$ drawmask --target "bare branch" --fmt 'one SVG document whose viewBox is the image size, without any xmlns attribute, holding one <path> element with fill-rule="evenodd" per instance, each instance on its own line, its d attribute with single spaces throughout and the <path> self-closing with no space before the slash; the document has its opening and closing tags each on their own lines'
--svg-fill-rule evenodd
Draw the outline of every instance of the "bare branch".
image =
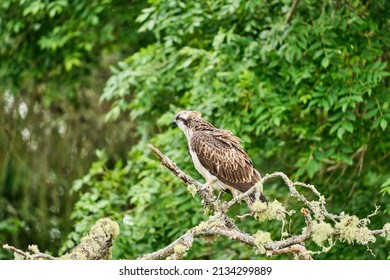
<svg viewBox="0 0 390 280">
<path fill-rule="evenodd" d="M 149 260 L 164 259 L 174 254 L 175 254 L 175 248 L 179 245 L 183 245 L 188 250 L 192 245 L 195 238 L 199 237 L 216 236 L 220 236 L 248 245 L 254 249 L 257 249 L 258 244 L 256 244 L 254 237 L 242 231 L 228 221 L 223 221 L 224 215 L 219 214 L 216 216 L 212 216 L 206 221 L 197 226 L 193 227 L 180 237 L 164 248 L 152 253 L 144 255 L 137 259 L 144 260 Z M 299 244 L 311 236 L 307 233 L 302 235 L 292 237 L 282 241 L 268 242 L 264 243 L 263 245 L 266 250 L 266 255 L 269 256 L 277 255 L 285 253 L 298 253 L 298 248 L 294 247 L 291 249 L 285 249 L 298 244 Z M 299 245 L 299 251 L 305 252 L 302 248 L 306 249 L 303 245 Z M 216 218 L 218 221 L 216 224 Z"/>
<path fill-rule="evenodd" d="M 314 234 L 319 234 L 313 230 L 313 219 L 310 213 L 314 214 L 317 226 L 319 222 L 322 222 L 326 217 L 336 223 L 347 216 L 343 213 L 337 216 L 328 212 L 325 206 L 325 199 L 314 185 L 298 182 L 293 182 L 283 172 L 275 172 L 264 176 L 259 183 L 251 188 L 246 192 L 235 197 L 228 202 L 223 202 L 215 201 L 215 197 L 211 190 L 203 188 L 203 185 L 198 182 L 187 175 L 176 166 L 169 158 L 164 155 L 154 146 L 150 145 L 154 153 L 158 155 L 161 160 L 163 165 L 173 172 L 174 175 L 183 181 L 188 185 L 194 185 L 198 193 L 206 203 L 212 206 L 215 214 L 207 220 L 192 228 L 180 237 L 164 248 L 152 253 L 144 255 L 139 259 L 154 259 L 173 258 L 175 259 L 183 257 L 188 249 L 192 247 L 194 239 L 200 237 L 221 236 L 245 244 L 269 257 L 282 254 L 296 254 L 298 258 L 307 260 L 312 259 L 311 255 L 304 245 L 305 241 L 312 238 Z M 255 237 L 239 229 L 231 219 L 226 214 L 231 206 L 240 201 L 245 199 L 252 193 L 259 190 L 266 181 L 280 176 L 288 187 L 291 194 L 308 208 L 302 208 L 301 213 L 305 220 L 306 225 L 301 234 L 294 235 L 278 241 L 270 241 L 259 244 Z M 310 190 L 318 197 L 318 201 L 309 201 L 297 191 L 297 186 L 306 188 Z M 388 230 L 382 229 L 369 231 L 373 235 L 386 235 Z M 335 229 L 329 233 L 332 237 L 338 237 L 342 235 L 339 230 Z M 237 217 L 241 219 L 250 216 L 256 217 L 256 213 L 253 212 Z M 378 209 L 377 207 L 372 215 L 367 217 L 366 220 L 377 213 Z"/>
<path fill-rule="evenodd" d="M 25 252 L 21 250 L 7 244 L 4 244 L 3 247 L 6 251 L 7 250 L 14 252 L 15 256 L 15 258 L 18 258 L 17 255 L 21 256 L 24 259 L 30 260 L 43 259 L 55 260 L 58 259 L 50 255 L 39 252 L 36 252 L 37 249 L 35 247 L 33 250 L 32 246 L 27 247 L 29 248 L 27 249 L 34 253 L 32 254 L 28 252 Z"/>
<path fill-rule="evenodd" d="M 263 183 L 272 178 L 281 177 L 288 187 L 292 196 L 296 197 L 300 201 L 312 211 L 318 218 L 322 219 L 322 215 L 323 216 L 335 221 L 341 218 L 336 215 L 332 214 L 328 212 L 325 206 L 325 201 L 323 197 L 313 185 L 303 183 L 299 182 L 292 182 L 288 177 L 288 176 L 281 172 L 275 172 L 271 174 L 268 174 L 261 179 Z M 317 195 L 320 201 L 309 201 L 302 195 L 297 191 L 296 186 L 302 186 L 309 189 L 313 191 L 313 193 Z"/>
<path fill-rule="evenodd" d="M 184 234 L 180 237 L 164 248 L 149 254 L 146 254 L 138 258 L 140 260 L 151 260 L 164 259 L 173 254 L 174 252 L 175 246 L 179 245 L 180 244 L 185 246 L 189 249 L 192 245 L 193 241 L 196 234 L 195 229 L 195 227 L 189 230 Z"/>
<path fill-rule="evenodd" d="M 246 192 L 239 195 L 235 197 L 227 203 L 225 207 L 227 211 L 231 206 L 247 197 L 251 194 L 257 189 L 259 188 L 258 184 L 256 184 L 253 186 L 247 191 Z"/>
<path fill-rule="evenodd" d="M 143 260 L 160 259 L 181 259 L 192 246 L 195 238 L 205 238 L 212 240 L 217 236 L 226 238 L 247 245 L 259 253 L 269 257 L 284 254 L 295 254 L 299 259 L 312 260 L 311 253 L 305 248 L 305 241 L 311 239 L 321 247 L 323 240 L 337 238 L 342 241 L 355 242 L 367 246 L 369 251 L 368 243 L 375 241 L 374 235 L 380 235 L 386 239 L 390 238 L 390 224 L 386 224 L 382 229 L 370 230 L 366 227 L 370 218 L 378 213 L 379 207 L 376 207 L 373 213 L 362 219 L 342 213 L 335 215 L 328 212 L 325 206 L 325 199 L 317 189 L 312 185 L 299 182 L 292 182 L 283 172 L 277 172 L 265 175 L 261 180 L 258 185 L 254 186 L 246 192 L 235 197 L 228 202 L 220 202 L 215 196 L 211 189 L 207 188 L 186 174 L 156 148 L 150 144 L 151 149 L 160 159 L 163 165 L 167 167 L 175 176 L 183 181 L 186 185 L 195 187 L 197 193 L 203 200 L 204 206 L 211 206 L 214 211 L 212 216 L 209 216 L 207 220 L 188 230 L 184 234 L 162 249 L 144 255 L 139 258 Z M 245 200 L 252 192 L 259 191 L 264 183 L 269 180 L 278 177 L 282 178 L 292 195 L 307 207 L 300 209 L 306 224 L 301 233 L 290 236 L 277 241 L 273 241 L 269 232 L 259 231 L 253 236 L 238 228 L 234 221 L 226 215 L 230 207 L 241 200 Z M 14 252 L 16 258 L 29 259 L 111 259 L 112 242 L 119 233 L 118 224 L 107 218 L 98 221 L 91 229 L 87 236 L 83 237 L 78 245 L 69 253 L 57 258 L 41 253 L 36 246 L 29 246 L 28 250 L 33 253 L 25 252 L 10 245 L 3 245 L 4 249 Z M 262 203 L 255 207 L 255 201 L 250 213 L 238 217 L 242 219 L 250 215 L 262 222 L 271 219 L 282 220 L 284 226 L 285 214 L 291 215 L 290 211 L 286 211 L 280 202 L 276 201 L 267 203 Z M 318 201 L 309 201 L 297 191 L 297 186 L 309 189 L 318 197 Z M 335 223 L 334 228 L 323 220 L 327 218 Z M 351 236 L 351 232 L 355 232 L 356 236 Z M 267 216 L 258 216 L 265 213 Z"/>
<path fill-rule="evenodd" d="M 296 244 L 289 247 L 284 247 L 286 248 L 271 251 L 267 251 L 267 256 L 270 257 L 277 255 L 284 254 L 290 254 L 292 253 L 297 254 L 299 259 L 306 260 L 312 260 L 311 254 L 310 253 L 304 246 L 299 244 Z"/>
<path fill-rule="evenodd" d="M 294 13 L 300 1 L 301 0 L 294 0 L 294 1 L 287 15 L 286 14 L 285 24 L 289 24 L 291 21 Z"/>
<path fill-rule="evenodd" d="M 372 230 L 370 231 L 372 235 L 381 235 L 385 234 L 386 230 L 385 232 L 385 229 L 378 229 L 376 230 Z"/>
<path fill-rule="evenodd" d="M 199 195 L 207 205 L 213 206 L 215 201 L 216 201 L 216 197 L 215 196 L 209 188 L 204 188 L 202 184 L 195 180 L 191 177 L 186 174 L 179 168 L 167 157 L 163 154 L 161 152 L 159 149 L 150 144 L 149 145 L 149 146 L 152 150 L 160 159 L 162 164 L 170 170 L 171 170 L 174 175 L 178 178 L 182 180 L 186 185 L 194 185 L 196 189 L 196 190 Z"/>
</svg>

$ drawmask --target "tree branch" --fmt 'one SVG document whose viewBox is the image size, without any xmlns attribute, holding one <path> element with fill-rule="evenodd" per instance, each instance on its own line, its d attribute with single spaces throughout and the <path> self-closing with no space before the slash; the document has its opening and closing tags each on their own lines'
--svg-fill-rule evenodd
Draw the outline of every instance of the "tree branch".
<svg viewBox="0 0 390 280">
<path fill-rule="evenodd" d="M 320 247 L 326 239 L 333 239 L 366 245 L 369 251 L 368 243 L 376 241 L 374 236 L 379 235 L 390 241 L 390 223 L 385 224 L 383 229 L 371 230 L 367 228 L 371 217 L 378 213 L 379 207 L 376 207 L 373 213 L 362 219 L 342 213 L 335 215 L 328 212 L 325 206 L 325 199 L 313 185 L 291 181 L 283 172 L 277 172 L 264 176 L 259 184 L 227 202 L 217 200 L 212 190 L 203 186 L 203 185 L 186 174 L 175 165 L 169 158 L 164 155 L 155 147 L 150 145 L 151 150 L 160 158 L 162 164 L 168 168 L 173 174 L 187 185 L 193 185 L 203 201 L 203 206 L 211 206 L 214 212 L 207 220 L 188 230 L 181 236 L 165 247 L 154 252 L 138 257 L 143 260 L 160 259 L 182 259 L 193 244 L 195 238 L 205 238 L 212 241 L 216 237 L 220 236 L 247 245 L 256 251 L 268 257 L 284 254 L 293 254 L 301 259 L 308 260 L 312 259 L 311 254 L 305 247 L 305 241 L 312 240 Z M 241 200 L 245 200 L 252 192 L 257 191 L 266 181 L 278 177 L 282 178 L 292 195 L 307 207 L 300 209 L 306 225 L 300 234 L 296 234 L 280 240 L 273 241 L 269 232 L 259 231 L 252 236 L 239 228 L 227 214 L 230 207 Z M 106 217 L 97 221 L 86 236 L 81 239 L 80 244 L 69 253 L 57 258 L 40 252 L 36 246 L 29 246 L 28 250 L 33 253 L 26 252 L 9 245 L 3 245 L 4 249 L 14 252 L 17 259 L 111 259 L 111 252 L 113 240 L 119 235 L 119 225 Z M 285 221 L 286 213 L 292 215 L 277 201 L 266 203 L 255 201 L 249 208 L 253 217 L 263 221 L 274 219 Z M 318 197 L 318 201 L 309 201 L 297 191 L 297 186 L 310 189 Z M 326 222 L 325 218 L 334 222 L 334 227 Z M 240 218 L 248 217 L 244 215 Z M 334 241 L 330 241 L 331 246 Z"/>
<path fill-rule="evenodd" d="M 92 227 L 87 235 L 80 240 L 80 244 L 75 247 L 71 252 L 64 255 L 60 257 L 60 259 L 83 260 L 94 260 L 111 259 L 112 255 L 112 245 L 113 241 L 119 234 L 119 225 L 115 222 L 108 218 L 104 218 L 97 221 Z"/>
<path fill-rule="evenodd" d="M 252 187 L 246 192 L 235 197 L 228 202 L 222 203 L 215 200 L 215 196 L 211 190 L 203 188 L 203 185 L 184 173 L 167 157 L 160 152 L 156 147 L 149 145 L 155 154 L 161 159 L 161 163 L 174 173 L 174 175 L 188 185 L 194 185 L 198 193 L 206 203 L 212 206 L 214 210 L 214 215 L 209 217 L 207 220 L 192 228 L 180 237 L 167 246 L 155 252 L 143 255 L 138 259 L 162 259 L 166 258 L 175 259 L 184 257 L 188 249 L 192 247 L 194 239 L 200 237 L 206 237 L 221 236 L 247 245 L 263 253 L 269 257 L 282 254 L 296 254 L 298 258 L 307 260 L 312 259 L 310 253 L 304 245 L 305 241 L 313 238 L 313 235 L 318 235 L 318 227 L 314 228 L 313 219 L 310 213 L 314 213 L 315 225 L 322 223 L 327 225 L 324 221 L 325 218 L 329 219 L 335 223 L 347 218 L 353 220 L 354 218 L 344 214 L 336 215 L 329 213 L 325 206 L 325 199 L 317 189 L 312 185 L 299 182 L 292 182 L 283 172 L 275 172 L 267 175 L 262 178 L 259 184 Z M 288 187 L 291 194 L 304 204 L 308 209 L 302 208 L 301 213 L 305 220 L 306 225 L 301 234 L 293 235 L 288 238 L 277 241 L 269 241 L 263 242 L 258 240 L 253 236 L 239 229 L 234 222 L 226 214 L 231 206 L 247 197 L 253 192 L 257 190 L 267 181 L 278 177 L 282 178 L 285 183 Z M 318 201 L 309 201 L 297 191 L 297 186 L 308 188 L 318 197 Z M 371 230 L 366 234 L 388 236 L 389 225 L 387 229 Z M 343 233 L 338 229 L 331 228 L 331 232 L 327 235 L 334 238 L 342 237 Z M 356 225 L 356 229 L 362 229 L 360 225 Z M 375 211 L 371 216 L 377 214 L 377 207 Z M 272 203 L 264 204 L 268 207 Z M 246 217 L 246 214 L 240 218 Z M 368 237 L 367 242 L 371 239 Z"/>
<path fill-rule="evenodd" d="M 72 260 L 90 260 L 111 259 L 111 252 L 113 240 L 119 235 L 119 227 L 117 223 L 108 218 L 104 218 L 97 221 L 91 228 L 88 234 L 80 240 L 80 244 L 75 247 L 71 252 L 57 258 L 46 254 L 40 253 L 36 245 L 30 245 L 28 248 L 33 254 L 21 250 L 7 244 L 3 245 L 4 249 L 14 252 L 15 259 L 25 259 L 30 260 L 43 259 L 56 260 L 60 259 L 65 260 L 69 259 Z"/>
<path fill-rule="evenodd" d="M 175 259 L 178 257 L 183 257 L 185 252 L 192 247 L 194 239 L 200 237 L 204 237 L 221 236 L 248 245 L 254 249 L 258 248 L 259 244 L 257 244 L 254 237 L 238 229 L 236 225 L 231 223 L 231 220 L 223 214 L 219 213 L 217 215 L 209 217 L 208 220 L 192 228 L 180 237 L 164 248 L 152 253 L 146 254 L 138 258 L 140 260 L 151 260 L 164 259 L 173 255 Z M 310 237 L 310 234 L 305 233 L 301 235 L 292 237 L 282 241 L 268 242 L 261 245 L 266 249 L 266 256 L 272 256 L 287 253 L 297 253 L 298 250 L 304 252 L 305 247 L 302 245 L 298 245 L 301 247 L 293 247 Z M 182 245 L 184 249 L 181 254 L 177 252 Z M 305 256 L 310 255 L 306 250 Z"/>
<path fill-rule="evenodd" d="M 294 13 L 300 1 L 301 0 L 294 0 L 294 1 L 289 11 L 286 16 L 285 23 L 285 24 L 289 24 L 291 21 Z"/>
<path fill-rule="evenodd" d="M 294 244 L 296 245 L 292 245 L 289 247 L 285 247 L 285 248 L 272 251 L 267 251 L 267 257 L 271 257 L 276 255 L 285 254 L 290 254 L 292 253 L 297 254 L 299 259 L 306 260 L 312 260 L 312 258 L 309 251 L 302 245 L 298 244 Z"/>
<path fill-rule="evenodd" d="M 30 245 L 28 248 L 28 250 L 32 252 L 34 254 L 28 253 L 30 252 L 25 252 L 21 250 L 7 244 L 3 244 L 3 249 L 8 250 L 14 252 L 15 259 L 24 259 L 28 260 L 41 259 L 45 259 L 54 260 L 58 259 L 50 255 L 39 252 L 37 248 L 34 246 Z"/>
<path fill-rule="evenodd" d="M 186 174 L 179 168 L 167 157 L 163 154 L 162 154 L 160 150 L 153 146 L 154 145 L 149 144 L 149 146 L 152 150 L 160 159 L 162 164 L 172 171 L 173 174 L 187 185 L 192 185 L 195 187 L 198 194 L 203 200 L 205 204 L 212 206 L 214 209 L 214 202 L 216 201 L 216 197 L 211 191 L 209 188 L 204 188 L 202 184 L 195 180 L 191 177 Z"/>
</svg>

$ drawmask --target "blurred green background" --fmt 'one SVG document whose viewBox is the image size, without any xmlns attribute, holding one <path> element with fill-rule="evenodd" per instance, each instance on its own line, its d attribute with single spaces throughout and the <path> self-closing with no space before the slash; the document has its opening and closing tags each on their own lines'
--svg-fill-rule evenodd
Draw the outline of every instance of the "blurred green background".
<svg viewBox="0 0 390 280">
<path fill-rule="evenodd" d="M 390 220 L 390 92 L 389 88 L 390 24 L 390 2 L 385 0 L 365 1 L 293 1 L 229 0 L 201 1 L 155 0 L 95 0 L 87 1 L 65 0 L 2 0 L 0 6 L 0 244 L 8 243 L 24 250 L 28 244 L 37 244 L 40 249 L 56 256 L 71 249 L 99 217 L 110 217 L 120 224 L 121 234 L 113 245 L 114 258 L 134 258 L 165 246 L 204 219 L 199 198 L 193 199 L 183 184 L 164 168 L 146 146 L 153 143 L 189 174 L 203 182 L 194 169 L 186 150 L 186 141 L 183 133 L 168 126 L 179 109 L 196 110 L 218 127 L 229 129 L 244 140 L 243 144 L 261 174 L 282 171 L 292 179 L 314 184 L 327 200 L 328 210 L 337 213 L 344 212 L 364 218 L 380 205 L 380 213 L 372 218 L 370 228 L 378 229 Z M 188 259 L 246 259 L 263 258 L 245 246 L 219 237 L 212 245 L 198 239 L 188 254 Z M 389 259 L 390 244 L 379 237 L 370 247 L 375 256 L 364 246 L 339 243 L 328 252 L 315 255 L 316 259 Z M 281 181 L 273 181 L 265 185 L 266 198 L 282 200 L 288 209 L 300 209 L 301 205 L 290 196 Z M 253 233 L 260 229 L 270 231 L 274 239 L 280 238 L 281 223 L 277 221 L 261 223 L 248 219 L 236 223 L 245 231 Z M 290 234 L 300 233 L 304 219 L 296 215 L 287 222 Z M 0 259 L 11 259 L 13 254 L 0 249 Z M 232 215 L 247 211 L 242 205 L 233 209 Z M 309 250 L 322 250 L 308 242 Z"/>
</svg>

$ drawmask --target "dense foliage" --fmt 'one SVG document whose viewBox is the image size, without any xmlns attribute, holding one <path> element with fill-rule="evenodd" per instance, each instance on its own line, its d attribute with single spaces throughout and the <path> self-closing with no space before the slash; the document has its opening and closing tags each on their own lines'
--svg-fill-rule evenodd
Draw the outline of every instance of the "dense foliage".
<svg viewBox="0 0 390 280">
<path fill-rule="evenodd" d="M 372 218 L 371 228 L 379 228 L 389 221 L 390 207 L 390 178 L 387 171 L 390 167 L 390 137 L 388 125 L 390 121 L 389 64 L 390 37 L 389 30 L 390 3 L 384 0 L 372 1 L 301 1 L 295 10 L 291 8 L 294 1 L 227 1 L 159 1 L 155 0 L 139 14 L 137 21 L 140 25 L 138 37 L 153 33 L 155 43 L 146 44 L 139 50 L 111 68 L 112 76 L 108 79 L 101 100 L 102 104 L 111 104 L 111 109 L 105 117 L 110 121 L 129 116 L 136 129 L 126 133 L 139 140 L 133 146 L 129 145 L 127 157 L 114 162 L 107 143 L 106 151 L 97 151 L 98 158 L 86 175 L 74 182 L 72 190 L 80 195 L 72 214 L 74 229 L 69 235 L 61 251 L 70 249 L 98 218 L 109 216 L 120 222 L 121 234 L 115 242 L 114 258 L 133 258 L 165 246 L 204 218 L 199 199 L 192 197 L 178 180 L 165 170 L 147 148 L 147 143 L 153 143 L 189 174 L 202 180 L 194 170 L 185 148 L 185 138 L 180 131 L 168 127 L 178 109 L 196 110 L 218 127 L 229 129 L 244 140 L 244 145 L 261 175 L 280 169 L 294 179 L 314 184 L 326 198 L 329 210 L 338 214 L 342 211 L 364 217 L 374 211 L 377 204 L 382 212 Z M 188 252 L 188 258 L 259 258 L 255 253 L 244 246 L 221 238 L 209 246 L 203 240 Z M 328 252 L 320 254 L 317 258 L 340 259 L 374 259 L 365 246 L 338 244 Z M 279 199 L 290 209 L 298 209 L 302 206 L 288 196 L 288 192 L 278 181 L 265 186 L 266 197 Z M 274 240 L 280 238 L 281 222 L 262 222 L 245 220 L 236 222 L 252 234 L 259 229 L 270 231 Z M 377 259 L 388 258 L 389 245 L 381 238 L 370 246 Z M 302 217 L 296 216 L 289 221 L 288 230 L 292 233 L 300 232 L 303 222 Z M 235 212 L 246 212 L 245 207 L 236 207 Z M 317 245 L 310 244 L 311 250 L 322 250 Z"/>
<path fill-rule="evenodd" d="M 22 248 L 34 243 L 47 250 L 57 251 L 66 235 L 72 228 L 70 217 L 76 196 L 70 194 L 69 190 L 73 180 L 82 176 L 96 157 L 94 151 L 100 147 L 105 147 L 114 161 L 126 153 L 127 147 L 124 143 L 131 143 L 134 138 L 120 132 L 131 128 L 132 124 L 124 117 L 113 126 L 103 120 L 108 108 L 99 104 L 99 96 L 110 73 L 108 65 L 139 49 L 140 45 L 144 44 L 153 38 L 147 34 L 137 35 L 138 24 L 134 22 L 135 17 L 145 5 L 145 1 L 119 1 L 114 0 L 78 1 L 69 0 L 49 1 L 3 0 L 0 4 L 0 206 L 0 244 L 6 242 Z M 0 258 L 4 258 L 4 251 L 0 250 Z"/>
</svg>

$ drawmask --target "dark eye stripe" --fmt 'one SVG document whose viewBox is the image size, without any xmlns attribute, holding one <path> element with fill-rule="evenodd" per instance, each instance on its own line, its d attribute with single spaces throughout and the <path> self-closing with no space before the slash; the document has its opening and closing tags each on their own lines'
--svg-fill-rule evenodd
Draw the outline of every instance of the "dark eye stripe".
<svg viewBox="0 0 390 280">
<path fill-rule="evenodd" d="M 185 124 L 187 124 L 187 120 L 181 117 L 177 117 L 177 119 L 181 121 Z"/>
</svg>

